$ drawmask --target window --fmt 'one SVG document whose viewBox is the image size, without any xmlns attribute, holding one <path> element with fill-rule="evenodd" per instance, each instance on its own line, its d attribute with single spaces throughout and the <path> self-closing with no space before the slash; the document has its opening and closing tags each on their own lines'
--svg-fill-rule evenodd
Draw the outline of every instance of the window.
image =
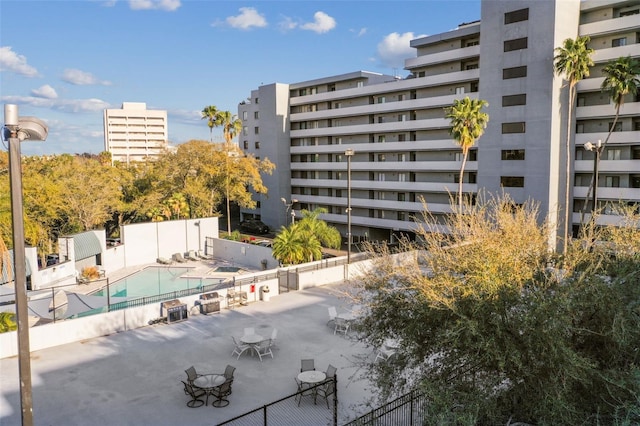
<svg viewBox="0 0 640 426">
<path fill-rule="evenodd" d="M 255 143 L 255 149 L 260 149 L 260 143 L 261 142 L 257 141 Z"/>
<path fill-rule="evenodd" d="M 619 47 L 624 46 L 627 44 L 626 39 L 626 37 L 622 37 L 622 38 L 613 39 L 612 42 L 612 47 Z"/>
<path fill-rule="evenodd" d="M 399 101 L 404 101 L 406 99 L 406 95 L 403 94 L 399 94 L 398 97 L 397 101 L 398 100 Z"/>
<path fill-rule="evenodd" d="M 514 51 L 515 50 L 526 49 L 528 46 L 528 40 L 525 36 L 524 38 L 520 38 L 511 40 L 508 40 L 504 42 L 504 52 Z"/>
<path fill-rule="evenodd" d="M 257 134 L 255 135 L 259 134 L 259 127 L 257 126 L 255 127 L 254 128 L 254 134 Z"/>
<path fill-rule="evenodd" d="M 406 173 L 399 173 L 398 176 L 398 181 L 401 182 L 406 182 Z"/>
<path fill-rule="evenodd" d="M 335 84 L 329 84 L 328 87 L 328 91 L 330 91 L 331 92 L 336 90 Z"/>
<path fill-rule="evenodd" d="M 377 103 L 384 103 L 386 102 L 386 98 L 383 96 L 379 96 L 377 99 Z"/>
<path fill-rule="evenodd" d="M 405 219 L 405 212 L 399 211 L 397 213 L 397 220 L 402 221 L 406 220 Z"/>
<path fill-rule="evenodd" d="M 243 146 L 245 150 L 248 149 L 249 144 L 248 141 L 245 140 L 243 143 Z"/>
<path fill-rule="evenodd" d="M 334 104 L 334 108 L 336 109 L 340 109 L 341 108 L 341 104 L 342 103 L 338 102 Z"/>
<path fill-rule="evenodd" d="M 503 71 L 503 79 L 521 78 L 527 76 L 527 66 L 520 66 L 518 67 L 504 68 Z"/>
<path fill-rule="evenodd" d="M 406 141 L 406 135 L 404 134 L 398 134 L 397 139 L 399 142 L 403 142 Z"/>
<path fill-rule="evenodd" d="M 259 119 L 259 111 L 255 111 L 254 114 L 254 119 Z"/>
<path fill-rule="evenodd" d="M 385 154 L 378 154 L 377 159 L 378 162 L 382 162 L 386 161 L 386 157 Z"/>
<path fill-rule="evenodd" d="M 337 137 L 336 140 L 336 144 L 340 145 L 341 143 L 342 145 L 342 137 Z"/>
<path fill-rule="evenodd" d="M 456 87 L 455 90 L 456 95 L 463 94 L 465 93 L 465 87 L 463 86 L 459 87 Z"/>
<path fill-rule="evenodd" d="M 526 9 L 522 9 L 506 13 L 505 12 L 504 19 L 504 25 L 528 20 L 529 16 L 529 8 L 524 8 Z"/>
<path fill-rule="evenodd" d="M 463 63 L 463 70 L 469 70 L 478 69 L 479 67 L 479 63 L 476 61 L 472 62 L 467 62 Z"/>
<path fill-rule="evenodd" d="M 405 201 L 405 195 L 407 194 L 403 193 L 398 193 L 398 201 L 403 202 Z"/>
<path fill-rule="evenodd" d="M 357 83 L 357 87 L 360 88 L 362 88 L 364 86 L 364 82 L 362 81 L 358 81 Z"/>
<path fill-rule="evenodd" d="M 640 175 L 630 175 L 630 183 L 632 188 L 640 188 Z"/>
<path fill-rule="evenodd" d="M 620 183 L 620 177 L 618 176 L 606 176 L 605 179 L 605 186 L 608 187 L 619 187 Z"/>
<path fill-rule="evenodd" d="M 620 10 L 619 15 L 619 17 L 631 16 L 632 15 L 640 14 L 640 9 L 638 8 L 634 8 L 636 9 L 626 9 Z"/>
<path fill-rule="evenodd" d="M 476 184 L 477 182 L 477 173 L 475 172 L 470 172 L 468 176 L 468 177 L 469 182 L 467 183 Z"/>
<path fill-rule="evenodd" d="M 378 117 L 378 123 L 384 123 L 384 117 Z"/>
<path fill-rule="evenodd" d="M 466 47 L 470 47 L 474 46 L 479 45 L 479 40 L 477 39 L 473 39 L 475 40 L 469 40 L 465 41 L 464 46 Z"/>
<path fill-rule="evenodd" d="M 470 85 L 470 92 L 474 93 L 478 92 L 479 88 L 479 86 L 478 82 L 471 82 Z"/>
<path fill-rule="evenodd" d="M 504 176 L 500 177 L 501 187 L 524 187 L 524 177 Z"/>
<path fill-rule="evenodd" d="M 255 99 L 255 104 L 258 104 L 259 103 L 259 99 L 257 96 Z"/>
<path fill-rule="evenodd" d="M 505 161 L 516 160 L 525 160 L 525 150 L 523 149 L 514 149 L 510 150 L 502 150 L 501 153 L 501 160 L 507 160 Z"/>
<path fill-rule="evenodd" d="M 502 126 L 502 134 L 523 133 L 525 133 L 525 122 L 513 122 L 511 123 L 503 123 Z"/>
<path fill-rule="evenodd" d="M 342 196 L 342 190 L 340 189 L 336 189 L 336 197 L 341 198 Z"/>
<path fill-rule="evenodd" d="M 249 127 L 245 126 L 243 128 L 243 135 L 245 135 L 245 137 L 248 133 L 248 128 Z"/>
<path fill-rule="evenodd" d="M 621 150 L 619 149 L 607 149 L 606 152 L 606 159 L 609 160 L 620 160 Z"/>
<path fill-rule="evenodd" d="M 518 94 L 516 95 L 511 95 L 503 96 L 502 99 L 502 106 L 505 107 L 521 105 L 526 105 L 526 94 Z"/>
<path fill-rule="evenodd" d="M 385 173 L 379 173 L 378 176 L 378 181 L 382 182 L 385 181 Z"/>
<path fill-rule="evenodd" d="M 405 162 L 406 160 L 406 154 L 404 153 L 399 153 L 397 156 L 398 161 L 401 162 Z"/>
<path fill-rule="evenodd" d="M 407 115 L 405 114 L 399 114 L 398 116 L 398 120 L 399 122 L 403 122 L 406 121 L 407 117 Z"/>
<path fill-rule="evenodd" d="M 632 151 L 631 155 L 632 159 L 640 159 L 640 147 L 632 147 Z"/>
<path fill-rule="evenodd" d="M 247 120 L 248 118 L 248 113 L 249 112 L 245 111 L 243 113 L 243 120 Z"/>
<path fill-rule="evenodd" d="M 617 122 L 614 128 L 613 123 L 614 122 L 609 122 L 608 125 L 609 129 L 614 132 L 618 132 L 622 131 L 622 122 Z"/>
<path fill-rule="evenodd" d="M 304 96 L 308 93 L 306 93 L 306 89 L 299 89 L 298 94 L 298 96 Z"/>
<path fill-rule="evenodd" d="M 386 136 L 384 135 L 379 135 L 378 137 L 378 141 L 379 143 L 383 143 L 386 142 Z"/>
</svg>

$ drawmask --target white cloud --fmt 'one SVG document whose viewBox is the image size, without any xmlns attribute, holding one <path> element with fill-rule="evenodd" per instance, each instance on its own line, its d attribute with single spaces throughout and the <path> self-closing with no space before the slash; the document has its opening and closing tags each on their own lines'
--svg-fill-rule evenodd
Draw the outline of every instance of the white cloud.
<svg viewBox="0 0 640 426">
<path fill-rule="evenodd" d="M 278 28 L 279 27 L 281 31 L 286 32 L 295 29 L 298 25 L 292 18 L 284 16 L 282 19 L 278 24 Z"/>
<path fill-rule="evenodd" d="M 63 74 L 61 78 L 64 81 L 74 85 L 99 85 L 110 86 L 111 82 L 103 80 L 100 80 L 92 74 L 90 73 L 75 69 L 66 69 Z"/>
<path fill-rule="evenodd" d="M 357 37 L 360 37 L 366 34 L 368 28 L 364 27 L 358 30 L 354 29 L 350 29 L 349 31 L 355 33 Z"/>
<path fill-rule="evenodd" d="M 266 20 L 263 15 L 260 15 L 256 9 L 251 7 L 243 7 L 239 9 L 240 14 L 236 16 L 231 16 L 226 18 L 226 23 L 233 28 L 241 29 L 246 30 L 253 28 L 253 27 L 260 28 L 266 27 L 268 24 Z"/>
<path fill-rule="evenodd" d="M 129 0 L 129 5 L 132 10 L 153 10 L 174 11 L 178 9 L 181 5 L 181 0 Z"/>
<path fill-rule="evenodd" d="M 54 88 L 49 85 L 44 85 L 37 89 L 33 89 L 31 92 L 33 96 L 43 98 L 50 99 L 54 99 L 58 98 L 58 95 Z"/>
<path fill-rule="evenodd" d="M 2 102 L 34 106 L 34 107 L 47 108 L 61 111 L 78 113 L 79 112 L 98 112 L 111 107 L 108 103 L 99 99 L 53 99 L 31 96 L 26 97 L 22 96 L 5 96 L 1 98 Z"/>
<path fill-rule="evenodd" d="M 325 33 L 335 28 L 336 26 L 336 22 L 334 18 L 321 11 L 319 11 L 314 14 L 314 21 L 312 22 L 300 25 L 301 29 L 313 31 L 319 34 Z"/>
<path fill-rule="evenodd" d="M 10 46 L 2 46 L 0 49 L 0 71 L 9 71 L 28 77 L 37 77 L 39 74 L 35 68 L 27 64 L 27 60 L 25 56 L 16 54 Z"/>
<path fill-rule="evenodd" d="M 415 57 L 415 49 L 410 47 L 410 41 L 423 36 L 424 35 L 416 35 L 412 32 L 401 34 L 394 32 L 384 37 L 384 39 L 377 45 L 377 58 L 382 65 L 392 68 L 402 68 L 404 65 L 404 60 L 408 58 Z"/>
</svg>

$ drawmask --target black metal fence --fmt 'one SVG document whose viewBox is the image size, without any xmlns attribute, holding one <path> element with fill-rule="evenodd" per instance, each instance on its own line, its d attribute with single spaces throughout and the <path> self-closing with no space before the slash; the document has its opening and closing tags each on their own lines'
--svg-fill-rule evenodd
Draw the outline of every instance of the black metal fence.
<svg viewBox="0 0 640 426">
<path fill-rule="evenodd" d="M 218 426 L 226 425 L 241 426 L 268 426 L 318 426 L 322 425 L 337 426 L 337 409 L 338 405 L 337 384 L 337 376 L 285 397 L 218 424 Z M 332 384 L 336 390 L 325 399 L 315 390 Z M 292 386 L 296 385 L 292 379 Z"/>
<path fill-rule="evenodd" d="M 375 409 L 364 415 L 346 424 L 345 426 L 396 426 L 400 425 L 405 426 L 422 425 L 427 414 L 427 398 L 420 390 L 413 390 L 380 407 Z"/>
</svg>

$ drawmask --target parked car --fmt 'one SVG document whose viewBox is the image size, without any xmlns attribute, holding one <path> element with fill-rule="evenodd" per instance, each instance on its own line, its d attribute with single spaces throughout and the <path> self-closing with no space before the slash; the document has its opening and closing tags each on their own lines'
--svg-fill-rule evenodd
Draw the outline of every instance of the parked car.
<svg viewBox="0 0 640 426">
<path fill-rule="evenodd" d="M 270 232 L 269 227 L 261 221 L 257 220 L 250 219 L 240 222 L 240 229 L 244 231 L 249 233 L 262 234 L 266 234 Z"/>
</svg>

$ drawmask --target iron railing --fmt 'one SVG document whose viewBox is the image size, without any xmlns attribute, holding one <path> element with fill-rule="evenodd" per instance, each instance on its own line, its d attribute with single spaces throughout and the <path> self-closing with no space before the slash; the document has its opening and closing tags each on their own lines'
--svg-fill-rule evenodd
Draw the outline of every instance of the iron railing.
<svg viewBox="0 0 640 426">
<path fill-rule="evenodd" d="M 345 426 L 392 426 L 401 425 L 405 426 L 422 425 L 427 414 L 428 401 L 425 395 L 419 390 L 414 390 L 393 400 L 346 424 Z"/>
</svg>

